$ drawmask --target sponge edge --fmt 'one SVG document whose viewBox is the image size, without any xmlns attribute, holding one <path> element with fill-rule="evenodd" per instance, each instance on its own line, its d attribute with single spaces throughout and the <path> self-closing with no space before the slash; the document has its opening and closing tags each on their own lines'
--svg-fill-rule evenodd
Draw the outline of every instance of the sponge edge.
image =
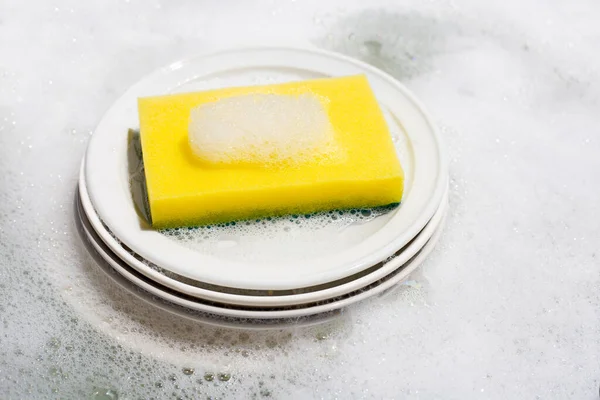
<svg viewBox="0 0 600 400">
<path fill-rule="evenodd" d="M 326 111 L 327 99 L 320 98 L 315 95 L 306 93 L 297 95 L 269 94 L 248 94 L 221 99 L 214 102 L 203 104 L 191 110 L 188 131 L 188 138 L 193 153 L 204 161 L 217 164 L 253 164 L 274 167 L 278 165 L 293 166 L 309 162 L 332 161 L 338 156 L 335 141 L 335 134 Z"/>
</svg>

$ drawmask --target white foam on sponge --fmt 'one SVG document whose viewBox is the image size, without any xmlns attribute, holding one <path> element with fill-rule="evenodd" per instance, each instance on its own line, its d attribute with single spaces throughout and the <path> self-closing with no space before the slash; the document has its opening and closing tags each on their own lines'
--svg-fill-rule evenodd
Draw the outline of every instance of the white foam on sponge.
<svg viewBox="0 0 600 400">
<path fill-rule="evenodd" d="M 262 94 L 250 94 L 221 99 L 217 101 L 201 105 L 191 110 L 189 124 L 189 141 L 193 153 L 202 160 L 212 163 L 224 164 L 235 163 L 272 165 L 277 164 L 294 165 L 326 158 L 331 158 L 336 152 L 334 132 L 322 100 L 318 97 L 310 94 L 292 95 Z"/>
</svg>

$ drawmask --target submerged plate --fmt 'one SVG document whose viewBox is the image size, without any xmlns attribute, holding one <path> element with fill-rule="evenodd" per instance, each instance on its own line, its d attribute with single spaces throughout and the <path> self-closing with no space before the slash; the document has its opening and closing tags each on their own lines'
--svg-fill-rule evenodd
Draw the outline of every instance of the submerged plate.
<svg viewBox="0 0 600 400">
<path fill-rule="evenodd" d="M 334 312 L 357 302 L 386 291 L 405 279 L 420 265 L 433 249 L 442 231 L 443 222 L 422 249 L 405 264 L 383 278 L 366 287 L 336 298 L 305 304 L 267 309 L 241 307 L 206 301 L 176 292 L 147 278 L 126 264 L 109 249 L 95 233 L 88 220 L 81 206 L 79 197 L 77 203 L 79 220 L 85 240 L 90 244 L 95 252 L 112 268 L 131 283 L 130 285 L 119 283 L 137 296 L 163 309 L 181 314 L 182 310 L 172 307 L 176 304 L 194 312 L 199 312 L 214 316 L 250 320 L 281 320 L 314 316 Z M 154 296 L 167 302 L 158 301 Z"/>
<path fill-rule="evenodd" d="M 135 85 L 112 106 L 100 123 L 91 139 L 86 156 L 86 181 L 93 206 L 107 229 L 125 245 L 145 259 L 173 273 L 213 285 L 260 290 L 287 290 L 318 285 L 352 276 L 386 259 L 413 239 L 431 218 L 440 205 L 447 181 L 447 168 L 440 141 L 433 124 L 416 99 L 396 80 L 371 66 L 343 56 L 318 50 L 279 48 L 261 48 L 230 51 L 191 59 L 173 64 L 150 75 Z M 289 81 L 318 77 L 339 76 L 365 73 L 385 114 L 406 173 L 405 193 L 401 206 L 385 215 L 362 224 L 352 225 L 339 232 L 297 229 L 288 237 L 281 235 L 266 236 L 258 240 L 240 234 L 222 246 L 193 248 L 150 228 L 138 217 L 130 188 L 128 150 L 128 129 L 138 127 L 137 97 L 220 87 Z"/>
<path fill-rule="evenodd" d="M 149 262 L 129 249 L 124 248 L 106 229 L 97 216 L 89 199 L 84 177 L 84 162 L 82 166 L 79 187 L 81 206 L 91 227 L 107 247 L 124 262 L 146 277 L 154 281 L 180 293 L 206 300 L 237 305 L 267 307 L 299 304 L 319 301 L 343 295 L 366 286 L 384 277 L 401 266 L 417 253 L 431 237 L 440 224 L 447 207 L 447 191 L 438 209 L 432 218 L 418 235 L 403 248 L 397 251 L 392 259 L 377 264 L 355 275 L 340 281 L 329 282 L 323 285 L 284 291 L 249 290 L 210 285 L 204 282 L 190 279 L 167 271 Z"/>
</svg>

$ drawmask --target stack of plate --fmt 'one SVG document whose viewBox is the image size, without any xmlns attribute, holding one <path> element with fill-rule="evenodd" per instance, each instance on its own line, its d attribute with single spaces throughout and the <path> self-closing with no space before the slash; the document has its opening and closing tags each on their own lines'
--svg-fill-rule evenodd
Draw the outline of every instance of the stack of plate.
<svg viewBox="0 0 600 400">
<path fill-rule="evenodd" d="M 405 279 L 431 251 L 440 233 L 447 206 L 447 168 L 439 137 L 432 123 L 420 105 L 402 85 L 386 74 L 366 64 L 335 54 L 311 49 L 257 48 L 224 52 L 179 62 L 152 74 L 135 85 L 108 110 L 92 137 L 81 170 L 77 208 L 82 233 L 98 256 L 119 274 L 121 284 L 147 299 L 162 298 L 161 304 L 175 304 L 193 311 L 224 317 L 265 320 L 304 317 L 330 312 L 385 291 Z M 143 167 L 135 136 L 130 129 L 137 126 L 137 97 L 223 87 L 353 74 L 366 74 L 384 112 L 405 172 L 405 190 L 401 206 L 374 213 L 368 210 L 318 215 L 308 221 L 288 218 L 240 223 L 236 225 L 161 232 L 152 229 L 146 221 L 147 209 L 144 193 Z"/>
</svg>

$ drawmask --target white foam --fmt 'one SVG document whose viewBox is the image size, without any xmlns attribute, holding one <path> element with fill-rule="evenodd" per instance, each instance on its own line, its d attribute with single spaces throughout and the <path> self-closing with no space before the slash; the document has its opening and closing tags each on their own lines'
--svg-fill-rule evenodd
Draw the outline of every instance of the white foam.
<svg viewBox="0 0 600 400">
<path fill-rule="evenodd" d="M 213 2 L 208 10 L 198 1 L 185 7 L 122 1 L 110 7 L 57 0 L 41 3 L 32 13 L 25 2 L 14 2 L 4 12 L 0 31 L 15 41 L 3 47 L 0 88 L 0 327 L 0 398 L 30 398 L 105 399 L 117 396 L 91 394 L 117 390 L 119 400 L 147 398 L 219 399 L 406 398 L 417 399 L 595 398 L 600 372 L 597 355 L 600 347 L 598 253 L 599 224 L 592 216 L 600 213 L 596 172 L 600 169 L 597 104 L 590 104 L 590 95 L 600 99 L 599 79 L 600 54 L 591 50 L 600 31 L 593 2 L 578 2 L 575 7 L 557 2 L 541 7 L 538 0 L 499 3 L 459 0 L 432 2 L 408 1 L 393 7 L 382 0 L 369 1 L 367 13 L 352 14 L 353 2 L 238 2 L 234 11 L 227 2 Z M 88 256 L 74 227 L 73 200 L 80 159 L 96 121 L 118 93 L 150 70 L 184 54 L 236 45 L 243 35 L 259 44 L 275 36 L 290 41 L 315 38 L 322 33 L 347 55 L 358 56 L 365 40 L 380 39 L 388 71 L 419 71 L 413 80 L 397 73 L 440 121 L 451 162 L 451 205 L 443 238 L 424 266 L 424 276 L 413 277 L 422 287 L 406 286 L 384 298 L 373 298 L 346 311 L 338 324 L 263 332 L 242 332 L 213 328 L 161 311 L 118 286 Z M 252 73 L 271 79 L 254 83 L 273 83 L 273 69 L 249 70 L 242 81 L 236 72 L 207 79 L 205 89 L 246 83 Z M 48 32 L 43 48 L 21 32 L 41 26 Z M 442 34 L 445 41 L 442 50 L 429 44 Z M 446 29 L 455 23 L 458 36 Z M 219 377 L 224 373 L 232 374 L 228 382 Z M 351 17 L 337 22 L 340 12 Z M 284 79 L 296 79 L 289 70 Z M 183 368 L 195 368 L 191 376 Z"/>
<path fill-rule="evenodd" d="M 229 163 L 272 164 L 277 163 L 296 164 L 331 155 L 335 148 L 334 131 L 322 102 L 317 96 L 308 94 L 296 95 L 251 94 L 226 98 L 198 106 L 191 111 L 189 123 L 189 140 L 193 153 L 203 160 L 213 163 Z"/>
<path fill-rule="evenodd" d="M 371 209 L 358 209 L 323 212 L 310 215 L 298 215 L 236 222 L 192 228 L 180 228 L 163 230 L 162 233 L 185 246 L 197 252 L 228 260 L 253 264 L 262 264 L 268 262 L 290 262 L 296 260 L 308 261 L 332 253 L 332 247 L 339 251 L 353 247 L 366 239 L 372 232 L 388 222 L 393 214 L 394 207 L 380 207 Z"/>
</svg>

